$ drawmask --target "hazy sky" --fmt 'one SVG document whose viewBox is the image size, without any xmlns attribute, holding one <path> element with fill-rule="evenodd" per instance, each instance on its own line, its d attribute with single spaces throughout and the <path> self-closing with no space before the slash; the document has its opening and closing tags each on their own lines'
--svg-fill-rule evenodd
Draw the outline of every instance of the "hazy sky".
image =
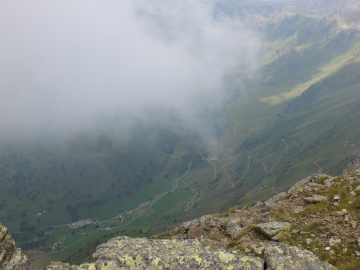
<svg viewBox="0 0 360 270">
<path fill-rule="evenodd" d="M 161 0 L 74 1 L 64 0 L 46 0 L 24 1 L 0 1 L 0 133 L 2 137 L 17 134 L 32 134 L 37 132 L 60 133 L 75 133 L 82 130 L 98 128 L 101 123 L 108 121 L 122 127 L 130 123 L 135 117 L 147 121 L 153 121 L 160 117 L 166 118 L 169 111 L 186 121 L 195 121 L 194 116 L 201 105 L 199 101 L 208 102 L 221 101 L 223 76 L 234 68 L 237 63 L 255 59 L 259 42 L 256 36 L 245 28 L 239 20 L 226 18 L 213 20 L 213 1 L 197 0 Z"/>
</svg>

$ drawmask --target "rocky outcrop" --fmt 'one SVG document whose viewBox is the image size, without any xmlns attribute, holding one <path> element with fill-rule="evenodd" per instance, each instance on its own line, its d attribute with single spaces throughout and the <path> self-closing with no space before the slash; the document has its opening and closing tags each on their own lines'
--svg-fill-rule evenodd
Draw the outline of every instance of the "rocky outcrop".
<svg viewBox="0 0 360 270">
<path fill-rule="evenodd" d="M 257 224 L 255 228 L 267 237 L 273 240 L 278 240 L 281 233 L 291 227 L 291 224 L 287 222 L 267 222 L 269 223 L 265 223 Z"/>
<path fill-rule="evenodd" d="M 318 259 L 315 255 L 310 252 L 301 250 L 297 248 L 278 243 L 272 243 L 257 250 L 258 256 L 243 255 L 242 253 L 234 251 L 218 250 L 210 250 L 206 248 L 196 239 L 180 240 L 174 239 L 151 240 L 144 238 L 131 238 L 124 236 L 114 238 L 108 242 L 97 247 L 97 251 L 93 254 L 94 262 L 90 263 L 85 263 L 77 266 L 59 262 L 54 262 L 47 266 L 45 270 L 97 270 L 134 269 L 230 269 L 246 270 L 283 269 L 324 269 L 333 269 L 330 265 Z M 31 270 L 30 264 L 26 257 L 22 254 L 20 249 L 16 249 L 15 244 L 13 240 L 8 233 L 6 228 L 0 225 L 1 252 L 0 259 L 1 257 L 0 270 Z"/>
<path fill-rule="evenodd" d="M 359 223 L 360 211 L 360 160 L 355 160 L 347 166 L 343 174 L 337 177 L 332 177 L 324 174 L 318 173 L 301 180 L 287 191 L 283 192 L 264 202 L 258 202 L 252 207 L 244 207 L 239 210 L 230 209 L 228 213 L 209 215 L 184 223 L 180 227 L 157 236 L 158 238 L 199 239 L 202 245 L 214 250 L 223 249 L 230 251 L 239 251 L 249 256 L 260 256 L 269 269 L 274 269 L 272 259 L 277 258 L 274 252 L 277 251 L 288 259 L 289 267 L 284 260 L 284 265 L 278 265 L 279 269 L 325 269 L 317 258 L 317 264 L 303 264 L 298 260 L 309 252 L 331 263 L 340 269 L 360 269 L 360 261 L 352 259 L 347 260 L 343 258 L 355 258 L 360 257 L 360 246 L 356 240 L 360 238 L 360 227 Z M 299 258 L 290 254 L 299 254 Z M 277 262 L 283 260 L 276 259 Z"/>
<path fill-rule="evenodd" d="M 77 266 L 59 262 L 52 262 L 45 270 L 73 270 L 152 269 L 240 269 L 255 270 L 259 269 L 320 270 L 335 269 L 329 262 L 348 269 L 360 269 L 360 263 L 356 258 L 360 256 L 360 227 L 358 223 L 360 207 L 360 160 L 356 160 L 347 166 L 343 174 L 337 178 L 318 173 L 299 182 L 287 191 L 283 192 L 264 202 L 259 202 L 252 207 L 244 207 L 240 210 L 232 209 L 227 213 L 204 216 L 182 224 L 182 226 L 149 239 L 141 238 L 117 237 L 99 246 L 93 256 L 93 261 Z M 16 246 L 5 228 L 0 225 L 0 269 L 31 269 L 27 259 Z"/>
<path fill-rule="evenodd" d="M 262 270 L 265 262 L 260 258 L 242 255 L 237 252 L 229 252 L 224 250 L 214 251 L 208 250 L 203 247 L 198 240 L 151 240 L 144 238 L 131 238 L 123 236 L 115 238 L 106 243 L 99 246 L 93 256 L 96 262 L 89 264 L 85 264 L 78 266 L 71 266 L 68 264 L 58 263 L 54 263 L 45 268 L 48 270 L 53 270 L 104 269 L 192 269 L 247 269 Z"/>
<path fill-rule="evenodd" d="M 265 261 L 266 269 L 302 270 L 307 269 L 323 269 L 321 270 L 330 269 L 336 269 L 330 265 L 326 262 L 321 261 L 311 252 L 294 247 L 290 247 L 284 244 L 280 243 L 274 243 L 274 244 L 264 249 L 262 255 Z"/>
<path fill-rule="evenodd" d="M 320 195 L 316 194 L 315 194 L 310 197 L 303 198 L 305 199 L 303 200 L 309 203 L 317 203 L 322 201 L 326 201 L 328 198 L 325 196 Z"/>
<path fill-rule="evenodd" d="M 237 269 L 263 269 L 263 261 L 259 258 L 244 256 L 237 252 L 229 252 L 224 250 L 212 251 L 204 248 L 197 239 L 183 240 L 172 239 L 156 240 L 149 240 L 145 238 L 138 239 L 134 239 L 126 237 L 117 237 L 105 244 L 99 246 L 94 256 L 97 266 L 100 266 L 107 262 L 122 267 L 142 269 L 226 269 L 231 266 Z"/>
<path fill-rule="evenodd" d="M 31 270 L 30 263 L 26 256 L 22 254 L 21 250 L 15 246 L 15 242 L 14 241 L 8 232 L 7 228 L 6 228 L 0 224 L 0 270 Z"/>
<path fill-rule="evenodd" d="M 181 240 L 172 239 L 156 240 L 151 240 L 144 238 L 131 238 L 123 236 L 115 238 L 106 243 L 99 246 L 93 256 L 95 263 L 86 263 L 79 266 L 73 266 L 63 263 L 53 263 L 46 268 L 46 270 L 78 270 L 82 269 L 93 270 L 104 269 L 102 270 L 123 269 L 196 269 L 234 269 L 243 270 L 286 269 L 290 270 L 311 269 L 323 269 L 321 270 L 333 269 L 328 263 L 320 261 L 315 255 L 310 252 L 301 250 L 295 247 L 290 247 L 284 244 L 277 243 L 273 243 L 258 250 L 260 256 L 247 256 L 235 251 L 231 252 L 223 250 L 212 251 L 204 248 L 197 239 Z"/>
</svg>

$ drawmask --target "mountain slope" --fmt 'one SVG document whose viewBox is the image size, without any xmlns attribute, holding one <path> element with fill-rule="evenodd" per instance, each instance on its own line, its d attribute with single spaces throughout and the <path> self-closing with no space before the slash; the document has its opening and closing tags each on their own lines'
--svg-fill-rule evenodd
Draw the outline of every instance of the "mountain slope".
<svg viewBox="0 0 360 270">
<path fill-rule="evenodd" d="M 358 260 L 349 259 L 360 255 L 360 160 L 355 160 L 346 167 L 343 174 L 337 177 L 333 177 L 319 173 L 308 177 L 298 182 L 286 192 L 279 194 L 263 203 L 259 202 L 253 207 L 246 206 L 239 210 L 232 208 L 227 213 L 207 215 L 184 223 L 179 227 L 161 234 L 153 236 L 151 240 L 140 238 L 117 237 L 98 247 L 93 257 L 94 261 L 90 263 L 84 263 L 78 266 L 55 262 L 51 263 L 46 269 L 90 269 L 105 269 L 113 267 L 123 267 L 127 269 L 134 267 L 147 269 L 151 267 L 162 269 L 192 269 L 196 268 L 211 269 L 227 269 L 233 267 L 241 269 L 358 269 L 360 265 Z M 313 253 L 336 266 L 337 268 L 319 260 Z M 93 251 L 90 247 L 85 252 Z"/>
<path fill-rule="evenodd" d="M 34 256 L 32 260 L 42 266 L 50 259 L 64 260 L 90 243 L 102 241 L 116 235 L 147 236 L 178 225 L 182 222 L 203 215 L 225 210 L 234 205 L 250 204 L 267 199 L 291 187 L 297 179 L 319 171 L 329 174 L 338 174 L 347 163 L 358 156 L 360 151 L 359 114 L 360 95 L 359 88 L 359 49 L 360 39 L 357 13 L 360 8 L 355 1 L 231 1 L 218 1 L 213 16 L 240 17 L 248 28 L 258 32 L 262 39 L 263 53 L 255 71 L 241 64 L 226 77 L 228 88 L 224 105 L 201 112 L 204 125 L 197 130 L 190 130 L 175 118 L 169 127 L 160 123 L 150 127 L 145 123 L 137 123 L 131 136 L 115 137 L 87 134 L 65 143 L 42 142 L 38 144 L 1 144 L 0 180 L 3 187 L 0 191 L 0 219 L 14 235 L 18 245 Z"/>
<path fill-rule="evenodd" d="M 360 265 L 359 260 L 349 259 L 360 255 L 360 227 L 359 223 L 360 213 L 360 160 L 355 160 L 346 167 L 343 174 L 337 177 L 333 177 L 319 173 L 308 177 L 298 182 L 286 192 L 279 194 L 263 203 L 259 202 L 253 207 L 246 206 L 239 210 L 232 208 L 227 213 L 208 215 L 182 224 L 182 226 L 154 237 L 156 238 L 199 239 L 203 246 L 216 250 L 223 248 L 232 251 L 239 251 L 246 254 L 260 255 L 262 248 L 270 243 L 280 242 L 313 252 L 323 260 L 330 262 L 339 269 L 358 269 Z M 312 266 L 305 269 L 320 269 Z M 286 269 L 293 269 L 289 265 Z"/>
</svg>

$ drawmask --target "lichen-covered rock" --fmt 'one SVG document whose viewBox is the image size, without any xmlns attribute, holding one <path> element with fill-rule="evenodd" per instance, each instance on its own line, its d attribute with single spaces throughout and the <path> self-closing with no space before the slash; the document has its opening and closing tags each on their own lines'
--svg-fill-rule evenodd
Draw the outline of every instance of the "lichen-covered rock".
<svg viewBox="0 0 360 270">
<path fill-rule="evenodd" d="M 79 266 L 71 266 L 70 264 L 66 263 L 57 262 L 53 262 L 44 269 L 46 270 L 91 270 L 104 269 L 102 268 L 96 268 L 95 264 L 91 263 L 85 263 Z M 117 267 L 113 269 L 121 269 Z M 112 268 L 107 268 L 110 269 Z"/>
<path fill-rule="evenodd" d="M 70 264 L 66 263 L 57 262 L 53 262 L 44 269 L 46 270 L 70 270 L 71 268 Z"/>
<path fill-rule="evenodd" d="M 123 236 L 115 238 L 106 243 L 99 246 L 93 256 L 95 263 L 86 263 L 79 266 L 70 266 L 69 264 L 57 262 L 47 266 L 46 270 L 93 270 L 140 269 L 214 269 L 263 270 L 264 262 L 261 258 L 245 256 L 235 252 L 228 252 L 224 250 L 212 251 L 206 249 L 196 240 L 149 240 L 145 238 L 131 238 Z"/>
<path fill-rule="evenodd" d="M 266 236 L 271 239 L 278 240 L 276 236 L 278 236 L 280 232 L 290 228 L 291 226 L 291 224 L 287 222 L 266 222 L 268 223 L 263 223 L 257 224 L 255 228 L 260 232 Z"/>
<path fill-rule="evenodd" d="M 16 248 L 14 241 L 8 232 L 7 228 L 6 228 L 0 224 L 0 270 L 30 270 L 30 263 L 25 255 L 21 251 L 20 249 Z"/>
<path fill-rule="evenodd" d="M 322 261 L 312 253 L 308 251 L 300 249 L 296 247 L 290 247 L 284 244 L 280 243 L 274 243 L 268 246 L 263 249 L 262 255 L 265 261 L 266 267 L 267 270 L 277 270 L 281 269 L 286 270 L 302 270 L 306 269 L 317 270 L 335 270 L 335 268 L 326 262 Z"/>
<path fill-rule="evenodd" d="M 126 269 L 228 269 L 228 267 L 235 269 L 263 269 L 263 260 L 259 258 L 246 256 L 240 254 L 235 252 L 228 252 L 224 250 L 212 251 L 205 249 L 198 240 L 194 239 L 188 240 L 178 240 L 174 239 L 170 240 L 149 240 L 145 238 L 116 237 L 105 244 L 100 245 L 93 256 L 96 261 L 95 263 L 96 269 L 116 269 L 116 267 Z"/>
<path fill-rule="evenodd" d="M 101 270 L 134 269 L 147 269 L 151 270 L 160 269 L 216 269 L 261 270 L 265 269 L 272 270 L 278 269 L 295 270 L 305 269 L 312 270 L 333 270 L 334 268 L 326 262 L 321 261 L 311 252 L 288 246 L 282 243 L 272 243 L 259 249 L 259 257 L 241 255 L 240 253 L 222 250 L 214 251 L 208 250 L 201 245 L 198 240 L 151 240 L 144 238 L 131 238 L 122 236 L 115 238 L 106 243 L 99 246 L 93 256 L 95 263 L 86 263 L 79 266 L 71 266 L 66 263 L 52 263 L 45 270 Z"/>
</svg>

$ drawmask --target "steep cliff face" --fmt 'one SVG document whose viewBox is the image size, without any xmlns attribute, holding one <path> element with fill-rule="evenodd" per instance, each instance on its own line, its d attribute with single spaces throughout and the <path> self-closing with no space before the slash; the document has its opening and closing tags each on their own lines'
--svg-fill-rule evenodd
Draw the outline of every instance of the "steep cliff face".
<svg viewBox="0 0 360 270">
<path fill-rule="evenodd" d="M 7 228 L 3 227 L 0 223 L 0 270 L 30 270 L 30 263 L 25 255 L 23 255 L 20 249 L 16 248 L 14 241 L 8 232 Z"/>
</svg>

